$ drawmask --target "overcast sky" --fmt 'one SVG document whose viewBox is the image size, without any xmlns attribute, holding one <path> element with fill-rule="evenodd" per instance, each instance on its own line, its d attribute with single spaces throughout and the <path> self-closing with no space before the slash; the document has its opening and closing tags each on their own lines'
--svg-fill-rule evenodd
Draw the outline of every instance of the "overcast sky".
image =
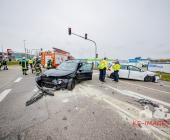
<svg viewBox="0 0 170 140">
<path fill-rule="evenodd" d="M 130 59 L 140 56 L 144 59 L 148 57 L 153 59 L 166 58 L 170 58 L 170 0 L 0 0 L 0 46 L 3 46 L 3 50 L 10 49 L 14 51 L 24 52 L 24 45 L 23 40 L 26 40 L 25 44 L 27 49 L 36 49 L 43 48 L 44 51 L 50 50 L 54 47 L 70 52 L 75 58 L 90 58 L 94 58 L 95 51 L 95 47 L 94 43 L 74 35 L 68 36 L 68 27 L 71 27 L 73 33 L 83 36 L 87 33 L 88 34 L 88 38 L 95 41 L 97 45 L 97 52 L 100 58 L 107 56 L 107 58 Z M 80 50 L 82 50 L 82 55 L 80 55 Z"/>
</svg>

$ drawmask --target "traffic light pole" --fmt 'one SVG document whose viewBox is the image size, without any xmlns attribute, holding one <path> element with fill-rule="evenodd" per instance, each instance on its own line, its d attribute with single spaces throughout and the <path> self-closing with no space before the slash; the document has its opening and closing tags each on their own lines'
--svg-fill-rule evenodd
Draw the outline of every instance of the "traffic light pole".
<svg viewBox="0 0 170 140">
<path fill-rule="evenodd" d="M 95 45 L 95 69 L 96 67 L 96 57 L 97 51 L 97 47 L 96 43 L 92 40 L 88 39 L 85 40 L 88 40 L 94 43 Z M 82 38 L 86 38 L 79 35 L 72 33 L 71 34 L 78 36 Z"/>
</svg>

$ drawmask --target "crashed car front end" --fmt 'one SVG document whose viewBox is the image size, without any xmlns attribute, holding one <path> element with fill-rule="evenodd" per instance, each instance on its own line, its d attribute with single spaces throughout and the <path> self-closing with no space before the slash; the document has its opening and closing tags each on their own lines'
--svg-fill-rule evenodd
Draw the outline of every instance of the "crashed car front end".
<svg viewBox="0 0 170 140">
<path fill-rule="evenodd" d="M 56 74 L 52 76 L 47 75 L 43 73 L 43 74 L 40 75 L 35 78 L 37 79 L 35 79 L 37 83 L 40 87 L 53 88 L 54 90 L 58 90 L 63 88 L 67 88 L 68 84 L 73 82 L 74 78 L 75 78 L 74 74 L 62 75 L 60 76 Z"/>
</svg>

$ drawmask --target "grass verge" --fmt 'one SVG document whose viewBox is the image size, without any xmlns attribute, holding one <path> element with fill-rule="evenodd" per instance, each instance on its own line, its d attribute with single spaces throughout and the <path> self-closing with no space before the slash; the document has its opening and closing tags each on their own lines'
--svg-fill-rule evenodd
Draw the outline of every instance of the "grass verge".
<svg viewBox="0 0 170 140">
<path fill-rule="evenodd" d="M 170 81 L 170 74 L 164 73 L 162 73 L 162 78 L 159 80 Z M 158 72 L 156 72 L 159 76 L 160 78 L 160 73 Z"/>
<path fill-rule="evenodd" d="M 11 62 L 7 62 L 7 65 L 19 65 L 19 61 L 9 61 Z"/>
<path fill-rule="evenodd" d="M 99 67 L 93 67 L 93 70 L 99 70 Z"/>
</svg>

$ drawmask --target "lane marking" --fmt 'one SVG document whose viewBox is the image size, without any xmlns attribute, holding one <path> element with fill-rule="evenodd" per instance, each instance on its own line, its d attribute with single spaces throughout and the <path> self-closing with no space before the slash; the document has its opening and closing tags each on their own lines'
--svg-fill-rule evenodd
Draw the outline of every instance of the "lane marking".
<svg viewBox="0 0 170 140">
<path fill-rule="evenodd" d="M 18 79 L 13 82 L 18 82 L 24 77 L 19 77 Z"/>
<path fill-rule="evenodd" d="M 0 102 L 3 100 L 12 89 L 8 89 L 4 91 L 0 94 Z"/>
<path fill-rule="evenodd" d="M 105 99 L 103 99 L 103 100 L 117 109 L 126 114 L 132 118 L 136 120 L 140 121 L 145 124 L 145 121 L 139 118 L 124 110 L 118 106 Z M 170 135 L 153 126 L 152 127 L 149 123 L 148 127 L 149 127 L 160 134 L 166 137 L 166 138 L 170 138 Z"/>
<path fill-rule="evenodd" d="M 61 100 L 65 103 L 70 101 L 67 99 Z"/>
<path fill-rule="evenodd" d="M 166 93 L 170 94 L 170 92 L 168 92 L 164 91 L 151 88 L 150 88 L 143 86 L 139 85 L 126 82 L 120 80 L 120 82 L 122 82 L 133 85 L 145 88 L 157 91 Z"/>
<path fill-rule="evenodd" d="M 142 98 L 150 100 L 160 104 L 162 104 L 170 107 L 170 104 L 166 102 L 158 100 L 159 99 L 155 99 L 144 95 L 141 95 L 141 94 L 126 90 L 120 90 L 116 88 L 106 85 L 104 85 L 122 94 L 126 95 L 140 99 L 142 99 Z"/>
</svg>

